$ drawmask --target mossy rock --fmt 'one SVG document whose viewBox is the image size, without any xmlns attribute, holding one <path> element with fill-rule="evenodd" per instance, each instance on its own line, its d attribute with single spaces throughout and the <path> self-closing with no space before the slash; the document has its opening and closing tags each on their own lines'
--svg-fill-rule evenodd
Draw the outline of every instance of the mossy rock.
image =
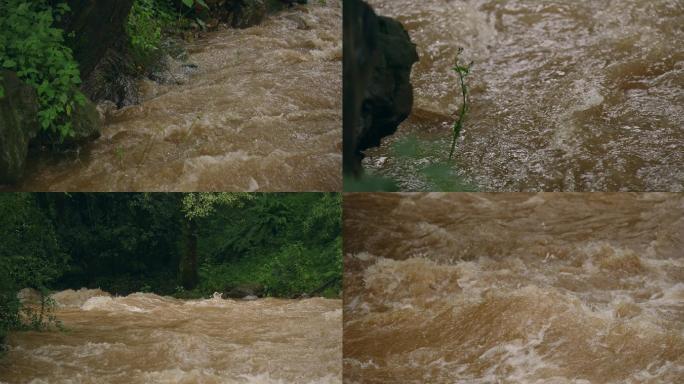
<svg viewBox="0 0 684 384">
<path fill-rule="evenodd" d="M 36 91 L 30 86 L 21 81 L 14 72 L 6 71 L 0 71 L 0 85 L 4 91 L 4 97 L 0 98 L 0 183 L 14 183 L 20 179 L 24 169 L 30 141 L 37 135 L 40 126 L 37 117 L 39 105 Z"/>
<path fill-rule="evenodd" d="M 100 135 L 102 122 L 96 107 L 92 102 L 86 101 L 85 105 L 76 107 L 72 116 L 72 123 L 74 135 L 65 140 L 66 143 L 77 143 L 97 139 Z"/>
</svg>

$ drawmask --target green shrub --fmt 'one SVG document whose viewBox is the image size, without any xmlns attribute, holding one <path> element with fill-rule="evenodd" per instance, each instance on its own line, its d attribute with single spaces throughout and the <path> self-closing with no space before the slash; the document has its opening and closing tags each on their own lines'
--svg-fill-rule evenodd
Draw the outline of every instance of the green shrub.
<svg viewBox="0 0 684 384">
<path fill-rule="evenodd" d="M 168 10 L 164 5 L 154 0 L 135 0 L 130 12 L 125 26 L 125 30 L 129 38 L 135 59 L 139 64 L 144 65 L 155 59 L 160 55 L 162 38 L 162 28 L 165 22 L 168 22 L 173 18 L 169 16 Z"/>
<path fill-rule="evenodd" d="M 184 0 L 177 6 L 173 0 L 135 0 L 130 12 L 125 26 L 125 30 L 130 42 L 134 59 L 140 69 L 147 68 L 157 62 L 164 52 L 163 41 L 163 34 L 180 30 L 188 23 L 194 23 L 203 28 L 205 24 L 201 19 L 195 17 L 187 18 L 189 14 L 196 13 L 197 6 L 208 10 L 208 5 L 202 0 Z"/>
<path fill-rule="evenodd" d="M 53 226 L 37 206 L 34 195 L 21 193 L 2 193 L 0 197 L 0 238 L 2 242 L 0 249 L 0 307 L 0 344 L 7 331 L 19 329 L 44 329 L 53 324 L 59 325 L 52 312 L 54 304 L 46 294 L 48 285 L 63 272 L 66 267 L 68 258 L 61 250 Z M 27 287 L 36 289 L 43 293 L 38 309 L 23 307 L 17 299 L 17 291 Z"/>
<path fill-rule="evenodd" d="M 73 127 L 69 119 L 77 105 L 84 105 L 86 100 L 83 94 L 78 91 L 78 86 L 81 82 L 79 69 L 71 50 L 64 43 L 63 31 L 53 26 L 54 21 L 58 20 L 70 9 L 64 2 L 52 8 L 45 0 L 28 1 L 22 0 L 0 0 L 0 43 L 0 66 L 17 73 L 18 77 L 37 90 L 40 106 L 38 117 L 42 129 L 50 134 L 56 134 L 62 139 L 73 135 Z"/>
</svg>

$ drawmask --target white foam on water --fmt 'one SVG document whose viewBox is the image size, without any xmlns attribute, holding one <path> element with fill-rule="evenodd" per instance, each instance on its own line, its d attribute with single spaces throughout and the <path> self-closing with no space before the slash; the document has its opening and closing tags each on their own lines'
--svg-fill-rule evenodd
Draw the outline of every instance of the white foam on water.
<svg viewBox="0 0 684 384">
<path fill-rule="evenodd" d="M 326 312 L 323 313 L 323 317 L 327 320 L 331 320 L 338 321 L 342 319 L 343 310 L 341 309 L 337 309 L 332 311 Z"/>
<path fill-rule="evenodd" d="M 120 312 L 120 311 L 138 313 L 145 313 L 149 311 L 139 307 L 126 304 L 122 302 L 122 298 L 115 298 L 103 296 L 89 298 L 80 308 L 85 311 L 93 311 L 97 310 L 101 311 Z"/>
</svg>

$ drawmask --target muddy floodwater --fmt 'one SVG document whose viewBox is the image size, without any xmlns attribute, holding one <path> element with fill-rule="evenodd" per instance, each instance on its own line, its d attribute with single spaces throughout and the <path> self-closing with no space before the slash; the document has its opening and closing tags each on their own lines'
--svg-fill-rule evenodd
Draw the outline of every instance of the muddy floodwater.
<svg viewBox="0 0 684 384">
<path fill-rule="evenodd" d="M 421 170 L 428 164 L 446 161 L 449 153 L 451 124 L 455 121 L 460 103 L 460 89 L 457 76 L 451 69 L 458 47 L 464 47 L 463 62 L 474 62 L 469 80 L 471 91 L 471 110 L 459 142 L 452 173 L 484 191 L 684 191 L 684 3 L 679 0 L 543 0 L 369 0 L 379 14 L 395 17 L 403 23 L 417 46 L 420 57 L 411 74 L 416 93 L 413 114 L 383 146 L 366 152 L 365 168 L 398 181 L 403 190 L 432 190 L 436 188 Z M 392 146 L 408 137 L 416 139 L 425 149 L 416 156 L 402 158 Z"/>
<path fill-rule="evenodd" d="M 67 328 L 66 332 L 20 332 L 11 334 L 8 340 L 9 352 L 0 361 L 0 382 L 12 384 L 26 383 L 133 384 L 155 383 L 220 384 L 277 384 L 288 383 L 329 384 L 342 382 L 341 371 L 342 306 L 340 300 L 316 298 L 301 300 L 261 299 L 253 301 L 236 301 L 217 298 L 185 301 L 144 293 L 137 293 L 124 297 L 110 297 L 100 291 L 64 291 L 53 296 L 60 306 L 56 314 Z"/>
<path fill-rule="evenodd" d="M 245 29 L 224 29 L 209 33 L 188 45 L 188 62 L 197 66 L 196 70 L 173 74 L 175 85 L 160 85 L 145 80 L 141 84 L 144 102 L 114 112 L 108 116 L 101 138 L 73 153 L 57 158 L 33 159 L 19 188 L 24 190 L 91 191 L 300 191 L 329 191 L 341 189 L 341 61 L 342 55 L 341 0 L 329 0 L 324 2 L 314 1 L 271 16 L 261 25 Z"/>
<path fill-rule="evenodd" d="M 510 384 L 539 383 L 566 384 L 667 384 L 684 382 L 684 196 L 673 194 L 362 194 L 348 195 L 345 202 L 345 253 L 344 362 L 345 383 L 411 383 Z"/>
</svg>

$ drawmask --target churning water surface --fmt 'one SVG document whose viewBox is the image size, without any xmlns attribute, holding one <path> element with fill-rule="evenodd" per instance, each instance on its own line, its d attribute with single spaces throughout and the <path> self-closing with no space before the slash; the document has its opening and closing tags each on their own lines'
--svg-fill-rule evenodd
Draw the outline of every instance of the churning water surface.
<svg viewBox="0 0 684 384">
<path fill-rule="evenodd" d="M 378 13 L 398 18 L 405 26 L 418 48 L 420 62 L 413 66 L 412 81 L 416 90 L 413 114 L 381 148 L 367 151 L 366 168 L 399 181 L 402 190 L 430 190 L 435 188 L 420 171 L 427 164 L 446 160 L 449 152 L 451 124 L 455 121 L 460 103 L 460 89 L 456 74 L 451 70 L 458 47 L 464 47 L 463 62 L 475 61 L 469 80 L 471 89 L 471 110 L 459 142 L 453 173 L 485 191 L 683 191 L 684 186 L 684 3 L 679 0 L 467 0 L 370 0 Z M 427 149 L 416 157 L 403 158 L 391 147 L 408 137 L 417 138 Z"/>
<path fill-rule="evenodd" d="M 12 333 L 8 339 L 9 351 L 0 361 L 0 383 L 19 384 L 71 383 L 76 384 L 143 384 L 147 383 L 190 384 L 283 384 L 288 383 L 325 384 L 342 383 L 341 364 L 342 309 L 340 300 L 316 298 L 301 300 L 263 299 L 251 301 L 236 301 L 217 298 L 202 300 L 179 300 L 147 293 L 137 293 L 124 297 L 112 297 L 99 290 L 68 290 L 53 295 L 59 307 L 55 314 L 64 324 L 66 331 Z"/>
<path fill-rule="evenodd" d="M 684 382 L 684 196 L 673 194 L 456 194 L 348 194 L 345 203 L 344 375 L 346 383 L 577 384 L 667 384 Z"/>
<path fill-rule="evenodd" d="M 42 158 L 32 162 L 28 170 L 26 179 L 19 187 L 24 190 L 91 191 L 314 191 L 341 190 L 341 75 L 342 41 L 340 0 L 329 0 L 324 2 L 314 1 L 274 15 L 260 25 L 244 29 L 225 29 L 209 33 L 188 45 L 189 62 L 197 65 L 197 71 L 188 75 L 176 74 L 179 85 L 161 85 L 142 81 L 143 103 L 116 111 L 108 116 L 102 137 L 67 159 Z"/>
</svg>

